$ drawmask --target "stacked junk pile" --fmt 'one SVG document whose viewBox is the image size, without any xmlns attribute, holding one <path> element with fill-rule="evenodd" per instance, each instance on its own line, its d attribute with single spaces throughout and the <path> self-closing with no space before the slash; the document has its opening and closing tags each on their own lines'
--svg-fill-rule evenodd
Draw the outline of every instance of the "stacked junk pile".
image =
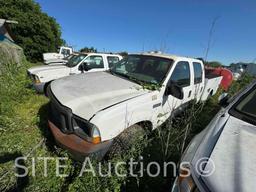
<svg viewBox="0 0 256 192">
<path fill-rule="evenodd" d="M 25 57 L 22 48 L 16 44 L 15 44 L 13 35 L 11 32 L 9 25 L 15 24 L 19 24 L 15 21 L 2 19 L 0 19 L 0 66 L 4 64 L 2 63 L 15 63 L 19 65 L 23 62 L 22 61 Z"/>
</svg>

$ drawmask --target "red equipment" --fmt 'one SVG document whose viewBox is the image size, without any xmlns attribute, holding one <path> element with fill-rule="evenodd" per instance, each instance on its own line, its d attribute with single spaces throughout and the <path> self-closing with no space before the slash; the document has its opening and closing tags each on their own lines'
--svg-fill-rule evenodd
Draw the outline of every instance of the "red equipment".
<svg viewBox="0 0 256 192">
<path fill-rule="evenodd" d="M 231 71 L 225 68 L 219 67 L 217 68 L 207 67 L 206 70 L 207 73 L 214 75 L 218 75 L 223 77 L 221 82 L 220 85 L 226 92 L 231 85 L 233 80 L 233 75 Z"/>
</svg>

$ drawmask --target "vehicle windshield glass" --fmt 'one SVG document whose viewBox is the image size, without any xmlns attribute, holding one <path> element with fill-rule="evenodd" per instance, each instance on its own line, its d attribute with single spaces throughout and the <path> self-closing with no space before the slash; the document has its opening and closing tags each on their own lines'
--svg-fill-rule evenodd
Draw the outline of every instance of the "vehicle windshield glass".
<svg viewBox="0 0 256 192">
<path fill-rule="evenodd" d="M 73 67 L 79 64 L 87 55 L 83 54 L 82 54 L 75 56 L 68 60 L 67 64 L 65 64 L 69 67 Z"/>
<path fill-rule="evenodd" d="M 255 118 L 256 118 L 256 87 L 254 87 L 254 90 L 253 90 L 244 98 L 237 104 L 236 105 L 235 109 L 239 112 L 250 117 Z"/>
<path fill-rule="evenodd" d="M 140 84 L 143 83 L 157 84 L 161 84 L 162 82 L 165 78 L 173 62 L 173 60 L 166 58 L 157 57 L 153 56 L 139 55 L 130 55 L 115 64 L 110 70 L 111 72 L 124 77 L 132 81 L 134 81 Z"/>
<path fill-rule="evenodd" d="M 64 56 L 63 60 L 69 60 L 77 55 L 69 55 L 65 57 Z"/>
</svg>

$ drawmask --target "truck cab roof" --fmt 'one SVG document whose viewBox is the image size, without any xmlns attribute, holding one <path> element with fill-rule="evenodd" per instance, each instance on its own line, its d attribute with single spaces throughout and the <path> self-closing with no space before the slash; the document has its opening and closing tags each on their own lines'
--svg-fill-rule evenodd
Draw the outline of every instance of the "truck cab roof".
<svg viewBox="0 0 256 192">
<path fill-rule="evenodd" d="M 187 60 L 191 61 L 198 62 L 202 63 L 202 61 L 198 59 L 188 57 L 175 55 L 171 54 L 161 53 L 142 53 L 140 54 L 135 54 L 138 55 L 142 55 L 151 56 L 165 58 L 171 59 L 175 61 L 178 60 Z"/>
</svg>

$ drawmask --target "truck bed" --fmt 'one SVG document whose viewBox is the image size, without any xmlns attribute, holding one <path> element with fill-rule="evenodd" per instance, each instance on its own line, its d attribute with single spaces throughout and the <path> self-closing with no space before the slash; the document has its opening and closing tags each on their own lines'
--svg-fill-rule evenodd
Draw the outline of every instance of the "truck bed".
<svg viewBox="0 0 256 192">
<path fill-rule="evenodd" d="M 208 98 L 208 97 L 213 95 L 216 94 L 217 91 L 219 87 L 220 83 L 222 79 L 222 76 L 210 74 L 211 75 L 205 75 L 205 86 L 204 91 L 201 98 L 202 101 L 206 101 Z"/>
</svg>

